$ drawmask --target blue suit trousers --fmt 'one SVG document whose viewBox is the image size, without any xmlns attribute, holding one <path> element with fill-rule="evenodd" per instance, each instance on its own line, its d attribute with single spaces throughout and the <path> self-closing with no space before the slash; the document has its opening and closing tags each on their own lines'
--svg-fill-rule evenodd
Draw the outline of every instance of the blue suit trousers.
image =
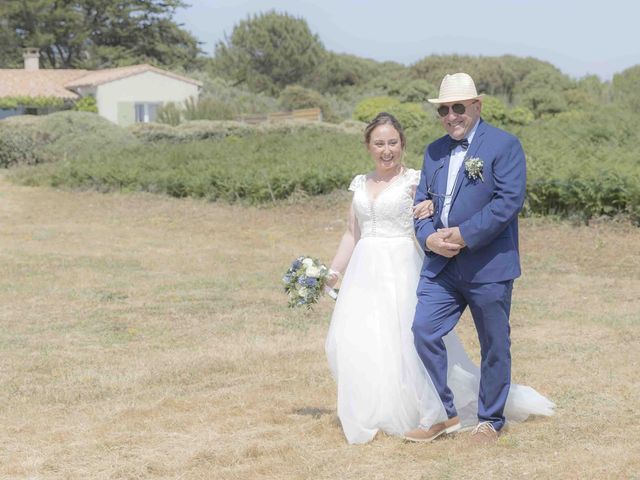
<svg viewBox="0 0 640 480">
<path fill-rule="evenodd" d="M 511 375 L 510 332 L 509 321 L 513 280 L 490 283 L 474 283 L 465 281 L 462 277 L 456 258 L 453 257 L 438 275 L 433 278 L 421 277 L 417 291 L 418 300 L 413 326 L 415 346 L 439 394 L 449 418 L 457 415 L 453 394 L 447 384 L 447 354 L 443 337 L 455 327 L 466 307 L 470 309 L 477 332 L 481 349 L 481 376 L 478 403 L 478 418 L 480 422 L 490 421 L 496 430 L 500 430 L 504 425 L 504 409 L 509 391 Z"/>
</svg>

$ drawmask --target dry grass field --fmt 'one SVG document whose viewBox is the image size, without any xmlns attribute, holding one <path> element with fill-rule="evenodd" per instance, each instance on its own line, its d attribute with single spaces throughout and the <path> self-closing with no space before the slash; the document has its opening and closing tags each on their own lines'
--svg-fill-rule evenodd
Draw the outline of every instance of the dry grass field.
<svg viewBox="0 0 640 480">
<path fill-rule="evenodd" d="M 322 350 L 333 301 L 325 298 L 313 312 L 287 310 L 279 279 L 295 256 L 309 253 L 329 262 L 343 227 L 349 197 L 339 195 L 261 208 L 233 206 L 139 194 L 75 193 L 15 186 L 0 178 L 0 479 L 367 479 L 640 478 L 640 229 L 605 221 L 584 227 L 527 218 L 521 227 L 524 275 L 515 285 L 512 324 L 514 381 L 532 385 L 557 403 L 557 415 L 513 425 L 496 446 L 486 449 L 469 449 L 464 436 L 414 446 L 383 434 L 365 446 L 347 446 L 335 418 L 335 390 Z M 477 360 L 477 343 L 470 317 L 465 316 L 457 330 Z"/>
</svg>

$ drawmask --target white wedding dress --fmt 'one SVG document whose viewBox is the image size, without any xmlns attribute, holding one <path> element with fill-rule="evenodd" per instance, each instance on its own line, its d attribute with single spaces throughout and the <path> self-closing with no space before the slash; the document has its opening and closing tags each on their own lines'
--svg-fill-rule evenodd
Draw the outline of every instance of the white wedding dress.
<svg viewBox="0 0 640 480">
<path fill-rule="evenodd" d="M 337 413 L 349 444 L 369 442 L 379 430 L 394 435 L 401 435 L 419 425 L 426 427 L 446 419 L 444 408 L 415 349 L 411 328 L 416 304 L 416 291 L 423 258 L 423 254 L 414 237 L 412 210 L 413 192 L 419 181 L 420 171 L 407 169 L 373 199 L 368 195 L 365 175 L 356 175 L 349 188 L 354 194 L 352 203 L 360 234 L 344 274 L 325 345 L 329 365 L 337 385 Z M 477 403 L 480 370 L 468 357 L 456 334 L 452 331 L 445 339 L 449 359 L 448 382 L 455 396 L 455 404 L 463 426 L 477 423 Z M 554 404 L 530 387 L 512 384 L 505 411 L 506 421 L 522 421 L 532 414 L 552 415 Z"/>
</svg>

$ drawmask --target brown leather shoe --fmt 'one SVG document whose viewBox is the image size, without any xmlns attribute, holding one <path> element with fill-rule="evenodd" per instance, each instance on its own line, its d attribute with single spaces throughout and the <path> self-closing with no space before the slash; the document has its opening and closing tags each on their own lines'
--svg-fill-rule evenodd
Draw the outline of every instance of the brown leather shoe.
<svg viewBox="0 0 640 480">
<path fill-rule="evenodd" d="M 449 419 L 443 422 L 437 423 L 433 425 L 428 429 L 418 428 L 408 432 L 403 437 L 405 440 L 413 442 L 430 442 L 442 435 L 454 433 L 460 429 L 461 425 L 458 416 Z"/>
<path fill-rule="evenodd" d="M 492 423 L 488 421 L 486 421 L 478 424 L 473 430 L 470 437 L 470 440 L 473 445 L 491 445 L 496 443 L 500 435 L 500 432 L 495 430 Z"/>
</svg>

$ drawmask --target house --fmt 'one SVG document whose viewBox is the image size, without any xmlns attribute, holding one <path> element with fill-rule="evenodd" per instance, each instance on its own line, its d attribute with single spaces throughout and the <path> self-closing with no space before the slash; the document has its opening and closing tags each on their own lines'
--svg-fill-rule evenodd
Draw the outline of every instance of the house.
<svg viewBox="0 0 640 480">
<path fill-rule="evenodd" d="M 81 98 L 89 96 L 95 98 L 98 112 L 102 116 L 113 122 L 123 126 L 138 122 L 150 122 L 155 120 L 159 106 L 171 102 L 181 104 L 189 98 L 197 99 L 202 83 L 193 79 L 183 76 L 146 64 L 142 64 L 94 71 L 77 69 L 39 69 L 39 53 L 37 49 L 26 49 L 24 55 L 24 69 L 0 69 L 0 118 L 18 114 L 32 114 L 49 113 L 50 108 L 25 104 L 29 99 L 46 98 L 60 105 L 69 105 Z M 13 99 L 23 104 L 3 109 L 9 99 Z"/>
</svg>

